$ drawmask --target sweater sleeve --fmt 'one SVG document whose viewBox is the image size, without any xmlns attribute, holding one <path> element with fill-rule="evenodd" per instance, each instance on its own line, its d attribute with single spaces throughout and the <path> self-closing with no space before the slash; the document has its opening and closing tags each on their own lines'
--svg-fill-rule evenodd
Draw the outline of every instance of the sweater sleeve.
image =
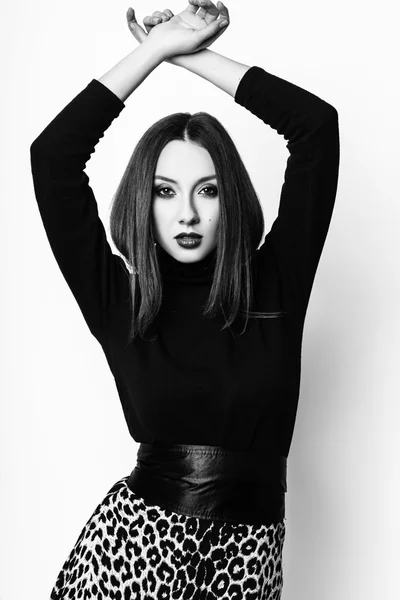
<svg viewBox="0 0 400 600">
<path fill-rule="evenodd" d="M 334 107 L 311 93 L 291 83 L 269 73 L 257 66 L 253 66 L 242 76 L 235 94 L 235 101 L 246 108 L 288 140 L 287 148 L 289 152 L 280 199 L 278 214 L 257 253 L 257 263 L 262 271 L 268 257 L 272 254 L 278 269 L 289 283 L 290 293 L 296 305 L 306 310 L 318 265 L 329 227 L 336 196 L 339 168 L 339 138 L 338 113 Z"/>
<path fill-rule="evenodd" d="M 98 80 L 93 79 L 50 123 L 30 146 L 31 166 L 35 195 L 42 220 L 52 251 L 63 275 L 78 304 L 91 333 L 97 338 L 106 326 L 109 313 L 117 301 L 126 277 L 124 261 L 111 251 L 102 222 L 99 217 L 95 198 L 84 169 L 100 138 L 126 105 L 119 98 Z"/>
</svg>

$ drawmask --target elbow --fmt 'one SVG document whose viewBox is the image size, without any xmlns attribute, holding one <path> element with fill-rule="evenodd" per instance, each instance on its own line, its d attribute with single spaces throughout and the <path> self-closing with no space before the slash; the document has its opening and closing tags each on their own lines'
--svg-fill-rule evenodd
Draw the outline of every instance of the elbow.
<svg viewBox="0 0 400 600">
<path fill-rule="evenodd" d="M 42 153 L 44 148 L 44 143 L 41 137 L 41 135 L 40 135 L 31 143 L 30 148 L 30 154 L 31 156 L 37 154 Z"/>
<path fill-rule="evenodd" d="M 338 112 L 336 108 L 332 105 L 328 103 L 325 103 L 324 112 L 324 120 L 328 122 L 336 121 L 337 123 L 338 119 Z"/>
<path fill-rule="evenodd" d="M 49 162 L 54 154 L 51 149 L 51 146 L 41 134 L 31 143 L 30 148 L 30 153 L 29 157 L 31 166 L 32 173 L 35 173 L 42 168 L 44 164 Z"/>
<path fill-rule="evenodd" d="M 339 136 L 339 121 L 338 112 L 335 107 L 325 102 L 324 110 L 320 116 L 318 131 L 326 136 Z"/>
<path fill-rule="evenodd" d="M 51 141 L 50 137 L 47 133 L 46 129 L 39 134 L 30 145 L 30 152 L 31 156 L 36 155 L 51 154 Z"/>
</svg>

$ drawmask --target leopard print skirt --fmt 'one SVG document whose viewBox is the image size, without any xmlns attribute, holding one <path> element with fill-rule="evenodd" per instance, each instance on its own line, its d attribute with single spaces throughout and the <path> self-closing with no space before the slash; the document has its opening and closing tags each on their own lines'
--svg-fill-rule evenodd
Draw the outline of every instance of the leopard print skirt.
<svg viewBox="0 0 400 600">
<path fill-rule="evenodd" d="M 108 599 L 123 600 L 281 600 L 283 582 L 282 555 L 285 534 L 285 520 L 269 525 L 255 525 L 224 522 L 185 516 L 156 505 L 148 505 L 127 486 L 128 475 L 112 486 L 84 526 L 73 548 L 62 566 L 50 595 L 51 600 L 71 599 L 96 600 Z"/>
</svg>

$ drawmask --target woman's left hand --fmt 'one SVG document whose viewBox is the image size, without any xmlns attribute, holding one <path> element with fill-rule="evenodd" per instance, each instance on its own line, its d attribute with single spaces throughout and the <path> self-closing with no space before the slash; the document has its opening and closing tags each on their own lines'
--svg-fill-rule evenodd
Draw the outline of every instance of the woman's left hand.
<svg viewBox="0 0 400 600">
<path fill-rule="evenodd" d="M 189 0 L 189 6 L 177 16 L 189 28 L 193 30 L 199 30 L 214 22 L 220 14 L 222 19 L 227 20 L 229 26 L 229 12 L 226 6 L 222 2 L 218 2 L 216 7 L 211 0 Z M 133 9 L 129 8 L 126 15 L 128 27 L 130 31 L 137 41 L 141 43 L 145 40 L 152 29 L 158 25 L 168 21 L 175 16 L 169 8 L 162 11 L 154 11 L 151 16 L 147 16 L 142 20 L 148 34 L 140 27 L 135 18 Z M 227 25 L 216 32 L 211 38 L 208 38 L 196 48 L 196 52 L 210 46 L 227 29 Z M 167 62 L 174 63 L 174 59 L 180 56 L 177 54 L 165 59 Z"/>
</svg>

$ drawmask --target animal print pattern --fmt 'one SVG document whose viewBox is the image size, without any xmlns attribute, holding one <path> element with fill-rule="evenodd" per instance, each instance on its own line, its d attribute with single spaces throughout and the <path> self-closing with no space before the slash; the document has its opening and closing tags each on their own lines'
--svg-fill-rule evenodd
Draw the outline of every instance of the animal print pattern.
<svg viewBox="0 0 400 600">
<path fill-rule="evenodd" d="M 285 520 L 266 526 L 223 522 L 182 515 L 155 505 L 148 505 L 127 486 L 128 474 L 113 485 L 84 526 L 72 550 L 63 565 L 50 595 L 51 600 L 71 599 L 94 600 L 112 599 L 122 600 L 280 600 L 283 582 L 282 553 L 285 535 Z"/>
</svg>

